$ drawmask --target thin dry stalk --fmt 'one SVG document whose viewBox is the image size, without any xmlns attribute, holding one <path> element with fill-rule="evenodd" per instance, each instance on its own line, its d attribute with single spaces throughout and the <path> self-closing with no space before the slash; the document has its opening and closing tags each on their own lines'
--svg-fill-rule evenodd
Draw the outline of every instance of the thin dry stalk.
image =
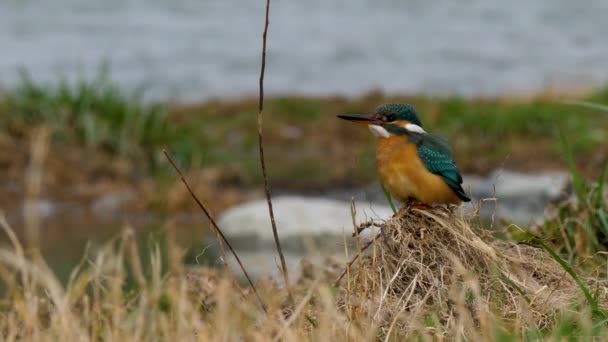
<svg viewBox="0 0 608 342">
<path fill-rule="evenodd" d="M 416 287 L 417 275 L 416 275 L 410 285 L 411 290 L 410 291 L 408 297 L 405 301 L 403 301 L 403 297 L 405 296 L 407 292 L 405 290 L 399 300 L 399 302 L 404 304 L 401 304 L 401 308 L 394 317 L 394 318 L 391 323 L 385 337 L 384 341 L 387 342 L 390 340 L 391 333 L 393 329 L 399 318 L 408 307 L 408 304 Z"/>
<path fill-rule="evenodd" d="M 183 252 L 180 247 L 176 239 L 175 225 L 169 222 L 166 226 L 167 235 L 166 244 L 167 248 L 169 269 L 173 274 L 177 274 L 179 275 L 183 274 L 183 269 L 182 260 Z"/>
<path fill-rule="evenodd" d="M 341 281 L 345 275 L 349 272 L 350 268 L 355 261 L 359 258 L 360 254 L 366 250 L 367 248 L 373 244 L 374 240 L 371 240 L 361 247 L 361 253 L 356 254 L 349 262 L 342 273 L 340 275 L 336 280 L 334 283 L 334 287 L 338 287 Z"/>
<path fill-rule="evenodd" d="M 127 249 L 129 261 L 137 284 L 140 290 L 145 290 L 146 286 L 146 281 L 141 262 L 139 255 L 138 248 L 135 240 L 133 228 L 130 228 L 124 231 L 124 237 Z"/>
<path fill-rule="evenodd" d="M 356 223 L 356 208 L 354 198 L 351 198 L 351 220 L 353 225 L 354 233 L 357 249 L 358 258 L 359 262 L 359 274 L 363 274 L 363 267 L 364 267 L 362 254 L 363 252 L 362 245 L 360 239 L 358 235 L 358 227 Z M 362 292 L 363 296 L 365 296 L 367 292 L 367 287 L 368 283 L 366 278 L 363 283 L 360 287 L 360 291 Z M 363 310 L 361 306 L 358 306 L 357 317 L 361 317 L 362 311 Z"/>
<path fill-rule="evenodd" d="M 358 232 L 358 228 L 356 222 L 356 208 L 354 200 L 352 197 L 351 202 L 351 220 L 353 225 L 354 233 L 356 237 L 357 254 L 359 255 L 359 272 L 361 273 L 363 270 L 363 261 L 361 257 L 360 257 L 363 251 L 360 239 L 356 236 Z"/>
<path fill-rule="evenodd" d="M 266 0 L 265 20 L 262 43 L 262 54 L 261 67 L 259 81 L 259 100 L 257 121 L 258 123 L 258 142 L 260 163 L 264 182 L 265 194 L 268 206 L 273 234 L 278 254 L 280 258 L 282 271 L 286 288 L 291 301 L 293 304 L 293 297 L 290 292 L 288 271 L 285 259 L 280 242 L 274 215 L 270 188 L 268 180 L 265 162 L 263 143 L 263 131 L 262 127 L 264 95 L 264 80 L 266 61 L 266 51 L 267 37 L 269 22 L 269 16 L 270 0 Z"/>
<path fill-rule="evenodd" d="M 65 336 L 83 336 L 83 332 L 71 311 L 64 291 L 61 285 L 51 270 L 44 266 L 37 263 L 32 262 L 13 252 L 0 249 L 0 263 L 22 272 L 27 273 L 32 281 L 37 283 L 47 291 L 50 300 L 52 301 L 57 312 L 57 319 Z M 31 322 L 31 326 L 35 327 L 36 323 Z M 32 296 L 31 300 L 37 300 L 37 298 Z M 35 320 L 31 316 L 28 320 Z"/>
<path fill-rule="evenodd" d="M 289 328 L 300 316 L 300 315 L 312 297 L 314 293 L 317 289 L 320 283 L 320 279 L 316 279 L 310 287 L 308 291 L 304 297 L 300 302 L 282 328 L 279 332 L 275 337 L 273 341 L 280 341 L 284 334 L 286 334 Z"/>
<path fill-rule="evenodd" d="M 31 161 L 26 172 L 25 186 L 26 190 L 26 197 L 24 205 L 24 215 L 26 239 L 28 251 L 33 255 L 40 259 L 40 216 L 36 206 L 36 202 L 41 193 L 43 180 L 43 168 L 44 162 L 48 153 L 48 144 L 49 130 L 43 126 L 35 131 L 30 150 Z"/>
<path fill-rule="evenodd" d="M 90 242 L 87 242 L 84 253 L 78 264 L 74 268 L 71 272 L 67 284 L 66 289 L 66 293 L 72 298 L 76 298 L 82 294 L 91 278 L 91 273 L 83 270 L 88 261 L 89 255 L 90 246 L 91 246 Z"/>
<path fill-rule="evenodd" d="M 192 197 L 211 223 L 216 233 L 218 234 L 234 256 L 245 277 L 250 285 L 262 308 L 267 313 L 267 309 L 265 304 L 258 292 L 253 282 L 236 251 L 231 244 L 217 224 L 207 209 L 204 205 L 199 199 L 193 191 L 190 186 L 185 177 L 181 171 L 177 166 L 171 157 L 166 149 L 163 149 L 163 153 L 167 159 L 179 175 L 181 180 L 185 186 Z"/>
<path fill-rule="evenodd" d="M 10 240 L 17 255 L 24 260 L 25 256 L 24 250 L 16 235 L 13 230 L 8 223 L 4 214 L 0 212 L 0 226 Z"/>
</svg>

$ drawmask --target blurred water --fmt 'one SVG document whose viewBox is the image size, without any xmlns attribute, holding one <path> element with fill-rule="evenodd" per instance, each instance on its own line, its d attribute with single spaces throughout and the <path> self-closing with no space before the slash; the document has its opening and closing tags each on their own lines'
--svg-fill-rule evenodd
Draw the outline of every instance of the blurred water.
<svg viewBox="0 0 608 342">
<path fill-rule="evenodd" d="M 433 1 L 423 0 L 312 0 L 301 1 L 273 0 L 271 10 L 266 88 L 269 93 L 343 94 L 354 95 L 375 88 L 396 92 L 456 93 L 465 95 L 519 92 L 557 85 L 565 88 L 598 85 L 608 80 L 608 0 L 514 0 L 510 1 L 490 0 Z M 152 97 L 196 100 L 216 96 L 234 96 L 256 93 L 264 9 L 264 0 L 54 0 L 1 0 L 0 8 L 0 85 L 8 87 L 18 81 L 17 68 L 25 68 L 38 80 L 54 80 L 60 75 L 70 78 L 95 76 L 103 60 L 110 62 L 113 79 L 127 89 L 146 84 Z"/>
</svg>

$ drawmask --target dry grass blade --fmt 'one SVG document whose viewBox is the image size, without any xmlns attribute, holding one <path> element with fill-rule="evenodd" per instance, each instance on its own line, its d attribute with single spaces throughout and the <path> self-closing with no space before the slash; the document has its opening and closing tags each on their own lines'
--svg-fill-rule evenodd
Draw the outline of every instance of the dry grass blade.
<svg viewBox="0 0 608 342">
<path fill-rule="evenodd" d="M 15 253 L 5 250 L 0 250 L 0 263 L 28 275 L 30 279 L 45 288 L 57 311 L 57 317 L 61 325 L 62 331 L 67 336 L 73 336 L 81 337 L 85 334 L 78 325 L 78 320 L 76 320 L 71 311 L 64 291 L 61 285 L 54 275 L 51 270 L 34 262 L 30 261 Z"/>
<path fill-rule="evenodd" d="M 17 255 L 21 256 L 19 257 L 24 257 L 24 250 L 16 235 L 8 223 L 4 214 L 4 213 L 0 212 L 0 226 L 5 233 L 9 239 Z"/>
<path fill-rule="evenodd" d="M 41 192 L 43 184 L 43 168 L 46 157 L 48 153 L 49 137 L 50 131 L 45 127 L 37 129 L 32 140 L 30 151 L 30 163 L 26 172 L 25 187 L 26 185 L 26 199 L 24 205 L 24 216 L 27 247 L 29 252 L 39 257 L 40 251 L 40 216 L 36 206 L 36 202 Z"/>
<path fill-rule="evenodd" d="M 317 288 L 320 282 L 318 278 L 309 288 L 308 292 L 306 294 L 295 309 L 283 327 L 277 334 L 272 341 L 280 341 L 283 336 L 288 330 L 293 323 L 297 320 L 309 302 Z"/>
<path fill-rule="evenodd" d="M 263 310 L 267 312 L 266 306 L 264 302 L 258 292 L 252 280 L 237 253 L 229 241 L 225 236 L 207 209 L 204 205 L 198 198 L 191 188 L 180 169 L 177 166 L 169 154 L 167 150 L 163 149 L 163 153 L 167 159 L 179 175 L 181 180 L 187 189 L 191 196 L 204 213 L 211 223 L 213 228 L 223 241 L 228 247 L 235 258 L 244 275 L 252 289 L 260 304 Z"/>
<path fill-rule="evenodd" d="M 269 22 L 269 18 L 270 0 L 266 0 L 265 21 L 262 43 L 262 54 L 261 67 L 259 81 L 259 94 L 258 117 L 258 142 L 260 162 L 264 182 L 265 194 L 268 205 L 270 219 L 277 251 L 280 258 L 282 271 L 286 287 L 290 298 L 293 298 L 289 289 L 289 278 L 288 271 L 284 255 L 281 246 L 278 234 L 272 203 L 272 198 L 266 170 L 263 143 L 263 131 L 262 126 L 264 95 L 264 80 L 266 61 L 266 47 Z"/>
<path fill-rule="evenodd" d="M 140 290 L 144 290 L 146 287 L 146 281 L 143 269 L 137 248 L 136 242 L 135 240 L 133 228 L 129 228 L 123 232 L 126 245 L 129 258 L 129 260 L 135 280 Z"/>
<path fill-rule="evenodd" d="M 361 247 L 361 249 L 360 253 L 358 253 L 351 259 L 347 265 L 344 270 L 336 280 L 334 283 L 334 287 L 338 287 L 340 283 L 343 278 L 348 272 L 352 266 L 352 265 L 360 256 L 367 248 L 373 244 L 374 240 L 371 240 Z"/>
</svg>

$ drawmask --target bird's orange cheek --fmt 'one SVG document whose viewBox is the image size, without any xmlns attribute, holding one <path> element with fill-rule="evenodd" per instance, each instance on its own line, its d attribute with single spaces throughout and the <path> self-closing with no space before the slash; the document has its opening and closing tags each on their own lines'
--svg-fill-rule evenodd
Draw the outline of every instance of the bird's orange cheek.
<svg viewBox="0 0 608 342">
<path fill-rule="evenodd" d="M 405 128 L 410 122 L 406 120 L 398 120 L 393 123 L 394 125 L 399 126 L 403 128 Z"/>
</svg>

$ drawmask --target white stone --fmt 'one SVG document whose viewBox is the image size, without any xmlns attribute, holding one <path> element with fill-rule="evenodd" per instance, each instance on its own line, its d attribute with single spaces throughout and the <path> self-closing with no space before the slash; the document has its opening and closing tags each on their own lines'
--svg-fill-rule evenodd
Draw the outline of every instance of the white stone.
<svg viewBox="0 0 608 342">
<path fill-rule="evenodd" d="M 39 199 L 35 200 L 26 200 L 23 205 L 23 216 L 32 215 L 37 215 L 43 219 L 49 218 L 57 214 L 58 210 L 57 204 L 47 199 Z"/>
<path fill-rule="evenodd" d="M 481 215 L 485 217 L 495 216 L 508 219 L 518 223 L 527 223 L 541 218 L 548 203 L 568 196 L 565 190 L 569 180 L 569 174 L 562 172 L 522 173 L 500 169 L 495 171 L 489 177 L 482 177 L 465 174 L 463 188 L 474 199 L 473 204 L 483 201 L 481 207 Z"/>
<path fill-rule="evenodd" d="M 121 190 L 117 191 L 111 192 L 102 195 L 91 203 L 91 211 L 99 218 L 107 220 L 115 219 L 115 217 L 124 206 L 137 200 L 137 195 L 132 190 Z"/>
<path fill-rule="evenodd" d="M 354 230 L 351 215 L 350 203 L 342 201 L 320 198 L 293 196 L 281 196 L 273 199 L 273 207 L 279 235 L 282 239 L 305 236 L 316 236 L 331 235 L 340 236 L 344 233 L 350 236 Z M 231 208 L 223 212 L 217 222 L 227 236 L 254 236 L 262 240 L 273 241 L 273 234 L 269 217 L 267 202 L 263 199 Z M 356 207 L 356 222 L 359 223 L 371 219 L 386 220 L 392 216 L 392 211 L 388 206 L 376 205 L 368 207 Z"/>
<path fill-rule="evenodd" d="M 568 181 L 569 175 L 563 172 L 524 173 L 502 170 L 495 170 L 492 174 L 486 181 L 487 184 L 486 191 L 493 188 L 488 185 L 496 185 L 496 195 L 503 197 L 509 197 L 534 194 L 535 195 L 541 194 L 549 198 L 554 198 L 559 196 L 563 192 L 564 188 Z"/>
<path fill-rule="evenodd" d="M 356 245 L 352 236 L 354 230 L 349 202 L 320 198 L 293 196 L 280 196 L 273 199 L 273 205 L 278 232 L 288 267 L 293 272 L 298 272 L 300 262 L 305 256 L 308 261 L 318 264 L 324 262 L 326 256 L 330 255 L 342 261 L 346 260 L 344 243 L 346 242 L 349 255 L 356 253 Z M 223 212 L 219 217 L 218 224 L 237 251 L 248 272 L 254 277 L 270 275 L 280 281 L 280 263 L 276 250 L 266 200 L 259 200 L 231 208 Z M 355 222 L 359 223 L 371 219 L 386 220 L 394 214 L 388 206 L 363 204 L 356 209 Z M 381 231 L 376 225 L 362 231 L 361 236 L 362 244 Z M 228 252 L 228 262 L 233 269 L 239 269 L 234 257 Z M 217 256 L 216 243 L 210 251 Z"/>
</svg>

